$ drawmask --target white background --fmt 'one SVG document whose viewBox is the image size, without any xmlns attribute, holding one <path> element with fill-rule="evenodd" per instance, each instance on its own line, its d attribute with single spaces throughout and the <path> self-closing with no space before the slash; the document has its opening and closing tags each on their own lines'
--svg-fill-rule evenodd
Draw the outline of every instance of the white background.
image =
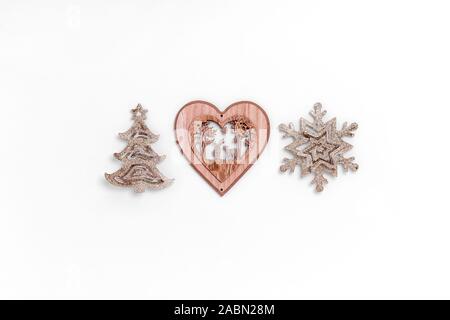
<svg viewBox="0 0 450 320">
<path fill-rule="evenodd" d="M 331 1 L 161 1 L 0 1 L 0 298 L 170 298 L 174 299 L 259 298 L 450 298 L 449 157 L 450 4 L 446 1 Z M 187 163 L 174 142 L 173 123 L 177 112 L 186 102 L 201 98 L 223 108 L 238 100 L 252 100 L 265 108 L 273 125 L 269 145 L 258 162 L 225 197 L 220 198 Z M 345 121 L 360 123 L 356 136 L 348 140 L 356 147 L 352 150 L 361 170 L 331 179 L 323 194 L 316 194 L 309 178 L 279 173 L 278 168 L 286 153 L 281 149 L 290 140 L 283 140 L 277 128 L 280 123 L 296 122 L 319 100 L 339 124 Z M 130 191 L 108 185 L 102 174 L 121 168 L 111 155 L 126 146 L 116 135 L 132 126 L 129 110 L 139 102 L 149 109 L 149 127 L 162 138 L 152 147 L 168 159 L 158 167 L 166 176 L 177 179 L 170 189 L 137 195 Z"/>
</svg>

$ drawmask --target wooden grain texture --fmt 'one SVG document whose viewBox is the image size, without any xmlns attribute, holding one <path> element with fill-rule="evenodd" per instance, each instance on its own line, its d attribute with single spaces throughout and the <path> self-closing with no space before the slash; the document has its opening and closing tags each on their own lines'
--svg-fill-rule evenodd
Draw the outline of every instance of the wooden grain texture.
<svg viewBox="0 0 450 320">
<path fill-rule="evenodd" d="M 222 111 L 212 104 L 204 101 L 192 101 L 185 105 L 178 113 L 175 122 L 175 133 L 177 142 L 182 152 L 189 162 L 204 179 L 222 196 L 226 194 L 233 186 L 250 168 L 257 160 L 267 144 L 270 134 L 270 123 L 267 115 L 263 109 L 255 103 L 248 101 L 243 101 L 232 104 L 226 110 Z M 194 141 L 193 137 L 194 123 L 210 121 L 217 123 L 222 129 L 227 123 L 239 121 L 239 123 L 243 122 L 249 129 L 254 130 L 249 146 L 244 156 L 236 159 L 235 163 L 216 163 L 213 170 L 211 165 L 206 164 L 198 155 L 194 150 Z"/>
</svg>

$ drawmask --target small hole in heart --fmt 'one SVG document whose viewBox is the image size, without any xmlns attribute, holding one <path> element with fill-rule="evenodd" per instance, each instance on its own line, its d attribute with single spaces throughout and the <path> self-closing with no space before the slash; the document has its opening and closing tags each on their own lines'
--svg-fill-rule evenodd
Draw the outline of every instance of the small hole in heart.
<svg viewBox="0 0 450 320">
<path fill-rule="evenodd" d="M 223 114 L 221 114 L 220 117 L 223 118 Z"/>
<path fill-rule="evenodd" d="M 219 190 L 222 192 L 225 190 L 222 188 Z"/>
</svg>

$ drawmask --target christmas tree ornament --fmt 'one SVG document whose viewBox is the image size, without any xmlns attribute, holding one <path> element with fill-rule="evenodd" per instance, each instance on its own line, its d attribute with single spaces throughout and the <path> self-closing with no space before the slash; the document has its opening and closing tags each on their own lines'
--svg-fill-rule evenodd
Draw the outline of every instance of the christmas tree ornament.
<svg viewBox="0 0 450 320">
<path fill-rule="evenodd" d="M 234 103 L 222 112 L 212 104 L 204 101 L 194 101 L 185 105 L 179 112 L 176 118 L 175 125 L 176 140 L 182 152 L 189 162 L 202 177 L 222 196 L 242 177 L 257 160 L 267 144 L 270 133 L 270 124 L 267 115 L 263 109 L 253 102 L 245 101 Z"/>
<path fill-rule="evenodd" d="M 352 145 L 343 140 L 344 137 L 350 137 L 354 136 L 354 132 L 358 127 L 357 123 L 348 124 L 344 123 L 341 130 L 336 130 L 336 117 L 324 123 L 323 121 L 326 111 L 322 111 L 322 104 L 316 103 L 310 115 L 314 121 L 311 122 L 301 117 L 299 130 L 297 131 L 292 123 L 288 124 L 281 124 L 278 129 L 285 134 L 283 137 L 292 138 L 294 141 L 284 148 L 294 156 L 291 159 L 285 158 L 280 168 L 282 172 L 290 171 L 292 174 L 298 164 L 300 168 L 302 177 L 310 174 L 315 175 L 311 183 L 315 185 L 317 193 L 323 191 L 324 187 L 328 182 L 324 176 L 325 172 L 335 177 L 338 175 L 337 169 L 339 164 L 343 167 L 344 171 L 357 171 L 359 165 L 354 163 L 355 157 L 344 158 L 344 154 L 352 149 Z"/>
<path fill-rule="evenodd" d="M 118 186 L 131 188 L 138 192 L 143 192 L 147 189 L 162 189 L 170 185 L 174 180 L 168 179 L 159 172 L 156 165 L 164 160 L 166 156 L 160 156 L 152 149 L 150 145 L 158 141 L 160 136 L 151 132 L 145 123 L 147 110 L 138 104 L 136 108 L 131 110 L 134 123 L 132 127 L 127 131 L 119 134 L 120 139 L 127 141 L 127 145 L 123 151 L 114 154 L 114 157 L 122 162 L 122 168 L 111 174 L 104 173 L 106 180 L 112 184 Z"/>
</svg>

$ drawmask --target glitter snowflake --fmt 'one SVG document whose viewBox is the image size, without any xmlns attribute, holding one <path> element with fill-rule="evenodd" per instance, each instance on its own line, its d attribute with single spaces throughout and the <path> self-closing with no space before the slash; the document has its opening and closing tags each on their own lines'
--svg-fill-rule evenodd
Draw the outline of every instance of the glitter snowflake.
<svg viewBox="0 0 450 320">
<path fill-rule="evenodd" d="M 292 122 L 288 125 L 282 124 L 279 127 L 280 131 L 284 133 L 284 137 L 292 138 L 295 140 L 284 148 L 295 156 L 291 159 L 285 158 L 280 168 L 282 172 L 290 171 L 292 173 L 297 165 L 300 167 L 302 177 L 312 173 L 315 176 L 312 182 L 316 187 L 316 191 L 321 192 L 328 181 L 324 176 L 325 172 L 337 177 L 337 165 L 342 165 L 344 171 L 356 171 L 358 168 L 358 164 L 354 163 L 354 157 L 345 158 L 344 154 L 352 149 L 352 145 L 343 140 L 344 137 L 350 137 L 354 136 L 354 132 L 358 127 L 357 123 L 353 123 L 348 126 L 346 121 L 340 130 L 336 130 L 336 117 L 324 123 L 323 121 L 326 111 L 322 111 L 322 105 L 318 102 L 309 114 L 313 119 L 313 123 L 303 118 L 300 119 L 300 127 L 297 132 Z"/>
</svg>

